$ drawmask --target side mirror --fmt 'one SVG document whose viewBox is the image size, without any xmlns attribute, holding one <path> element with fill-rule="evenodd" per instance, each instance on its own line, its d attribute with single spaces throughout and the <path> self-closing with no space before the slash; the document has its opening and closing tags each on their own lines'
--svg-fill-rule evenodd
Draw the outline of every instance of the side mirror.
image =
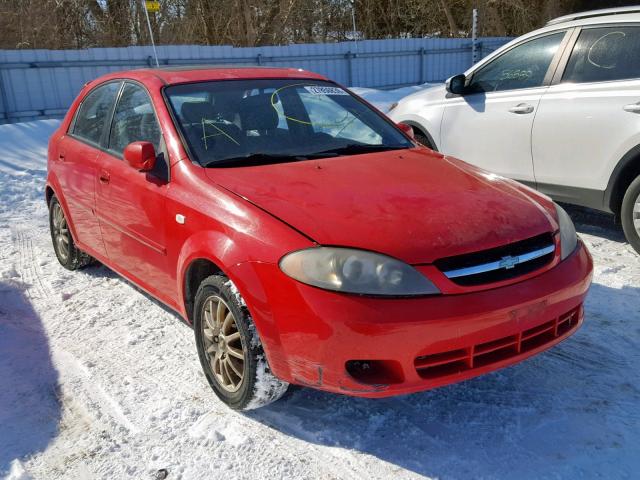
<svg viewBox="0 0 640 480">
<path fill-rule="evenodd" d="M 467 79 L 464 74 L 459 74 L 452 77 L 447 80 L 445 85 L 447 91 L 453 94 L 463 95 L 466 91 L 466 83 Z"/>
<path fill-rule="evenodd" d="M 152 143 L 141 141 L 133 142 L 126 146 L 124 152 L 124 158 L 129 165 L 136 170 L 144 172 L 151 171 L 155 167 L 156 157 L 155 149 Z"/>
<path fill-rule="evenodd" d="M 415 140 L 415 134 L 412 126 L 408 124 L 404 123 L 397 123 L 397 127 L 407 135 L 413 140 Z"/>
</svg>

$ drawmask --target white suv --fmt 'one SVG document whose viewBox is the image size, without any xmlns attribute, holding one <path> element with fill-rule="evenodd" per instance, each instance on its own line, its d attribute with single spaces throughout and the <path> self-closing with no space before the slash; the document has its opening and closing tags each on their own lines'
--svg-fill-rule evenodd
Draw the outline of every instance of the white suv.
<svg viewBox="0 0 640 480">
<path fill-rule="evenodd" d="M 418 139 L 432 148 L 532 186 L 558 200 L 593 208 L 619 215 L 627 238 L 633 247 L 640 252 L 640 6 L 579 13 L 552 20 L 543 28 L 520 37 L 499 49 L 464 73 L 450 78 L 445 85 L 427 89 L 402 99 L 390 112 L 391 119 L 412 125 Z"/>
</svg>

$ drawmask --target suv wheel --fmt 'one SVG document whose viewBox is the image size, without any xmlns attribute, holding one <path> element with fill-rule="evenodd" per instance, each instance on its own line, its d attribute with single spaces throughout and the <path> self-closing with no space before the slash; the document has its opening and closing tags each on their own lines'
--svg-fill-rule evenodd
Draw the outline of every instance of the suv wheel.
<svg viewBox="0 0 640 480">
<path fill-rule="evenodd" d="M 51 236 L 55 253 L 60 264 L 65 268 L 69 270 L 76 270 L 88 265 L 93 261 L 92 257 L 77 248 L 70 232 L 69 226 L 63 210 L 57 198 L 53 196 L 49 204 L 49 220 Z"/>
<path fill-rule="evenodd" d="M 196 294 L 194 309 L 194 328 L 199 358 L 208 382 L 218 397 L 231 408 L 238 410 L 247 410 L 257 408 L 278 400 L 287 390 L 289 384 L 278 379 L 270 371 L 261 342 L 243 299 L 232 282 L 224 276 L 214 275 L 204 279 Z"/>
<path fill-rule="evenodd" d="M 621 209 L 621 219 L 625 236 L 633 248 L 640 254 L 640 175 L 629 185 L 624 197 Z"/>
</svg>

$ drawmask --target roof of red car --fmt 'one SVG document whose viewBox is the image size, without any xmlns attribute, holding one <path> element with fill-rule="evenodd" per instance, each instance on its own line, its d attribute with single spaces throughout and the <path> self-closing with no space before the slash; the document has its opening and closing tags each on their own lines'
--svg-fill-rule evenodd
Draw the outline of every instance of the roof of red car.
<svg viewBox="0 0 640 480">
<path fill-rule="evenodd" d="M 125 72 L 133 77 L 137 74 L 151 74 L 157 76 L 167 84 L 171 84 L 215 80 L 253 79 L 262 78 L 295 78 L 326 79 L 324 76 L 301 69 L 246 66 L 172 66 L 152 69 L 142 69 Z"/>
</svg>

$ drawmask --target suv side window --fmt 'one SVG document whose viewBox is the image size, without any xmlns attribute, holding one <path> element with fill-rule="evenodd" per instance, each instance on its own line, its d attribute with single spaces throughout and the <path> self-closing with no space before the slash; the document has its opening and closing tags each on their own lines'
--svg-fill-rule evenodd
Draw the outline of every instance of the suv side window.
<svg viewBox="0 0 640 480">
<path fill-rule="evenodd" d="M 147 93 L 142 87 L 130 83 L 126 83 L 115 110 L 109 140 L 109 149 L 116 153 L 121 155 L 128 144 L 137 141 L 148 141 L 154 145 L 157 153 L 159 149 L 161 136 L 160 129 L 151 101 Z"/>
<path fill-rule="evenodd" d="M 582 30 L 572 52 L 562 78 L 563 83 L 571 82 L 575 83 L 598 82 L 640 78 L 640 27 L 626 26 L 616 26 L 618 27 L 587 28 Z"/>
<path fill-rule="evenodd" d="M 481 68 L 473 74 L 469 88 L 470 92 L 489 92 L 538 87 L 542 86 L 548 69 L 566 33 L 563 31 L 530 40 L 511 49 Z"/>
<path fill-rule="evenodd" d="M 72 133 L 73 135 L 96 144 L 99 144 L 114 101 L 121 84 L 120 82 L 112 82 L 98 87 L 86 96 L 79 108 L 76 116 Z"/>
</svg>

